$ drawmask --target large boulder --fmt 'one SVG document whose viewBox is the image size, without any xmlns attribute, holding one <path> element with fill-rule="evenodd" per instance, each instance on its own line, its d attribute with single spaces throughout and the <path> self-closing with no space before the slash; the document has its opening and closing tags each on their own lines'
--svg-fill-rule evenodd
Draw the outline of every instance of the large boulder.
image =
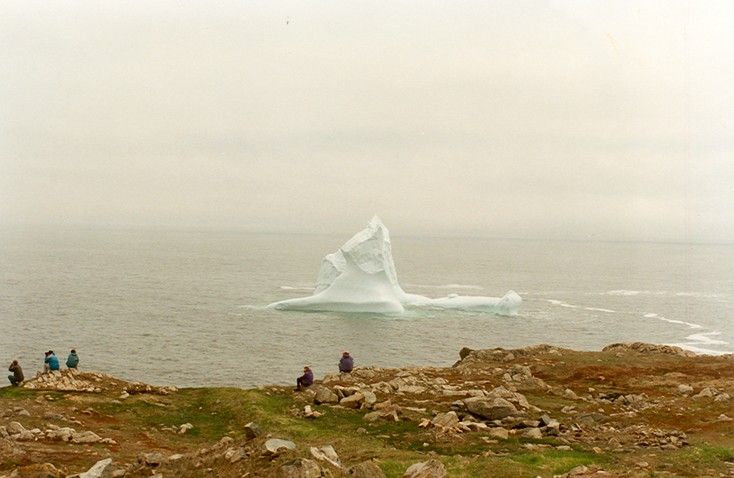
<svg viewBox="0 0 734 478">
<path fill-rule="evenodd" d="M 514 405 L 508 401 L 502 398 L 493 398 L 473 397 L 464 400 L 464 404 L 469 412 L 477 416 L 490 420 L 499 420 L 509 416 L 515 415 L 519 412 Z"/>
<path fill-rule="evenodd" d="M 435 416 L 431 421 L 432 425 L 440 428 L 449 429 L 456 428 L 459 424 L 459 418 L 455 411 L 450 411 L 446 413 L 440 413 Z"/>
<path fill-rule="evenodd" d="M 425 462 L 416 463 L 410 466 L 403 475 L 403 478 L 442 478 L 448 475 L 443 463 L 434 459 L 432 459 Z"/>
<path fill-rule="evenodd" d="M 318 386 L 314 388 L 315 392 L 314 403 L 318 404 L 331 403 L 338 403 L 339 399 L 338 395 L 328 388 L 323 386 Z"/>
<path fill-rule="evenodd" d="M 267 440 L 264 444 L 265 450 L 273 454 L 276 454 L 283 450 L 293 450 L 297 447 L 292 441 L 274 438 L 272 438 Z"/>
<path fill-rule="evenodd" d="M 112 462 L 112 458 L 107 458 L 97 462 L 90 469 L 85 472 L 79 474 L 77 478 L 101 478 L 106 470 Z"/>
<path fill-rule="evenodd" d="M 351 408 L 360 408 L 361 405 L 364 399 L 364 395 L 360 392 L 351 394 L 345 397 L 339 401 L 340 405 Z"/>
</svg>

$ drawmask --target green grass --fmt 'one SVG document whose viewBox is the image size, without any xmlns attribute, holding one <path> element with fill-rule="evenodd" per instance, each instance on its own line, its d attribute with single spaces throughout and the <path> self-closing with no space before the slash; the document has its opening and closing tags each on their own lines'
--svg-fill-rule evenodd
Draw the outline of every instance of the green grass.
<svg viewBox="0 0 734 478">
<path fill-rule="evenodd" d="M 603 455 L 597 455 L 590 452 L 574 450 L 568 451 L 563 451 L 552 449 L 539 452 L 517 453 L 510 456 L 510 459 L 514 461 L 552 472 L 554 474 L 562 474 L 577 466 L 584 465 L 588 465 L 593 463 L 602 464 L 609 460 Z"/>
<path fill-rule="evenodd" d="M 134 395 L 122 401 L 94 394 L 64 394 L 56 392 L 42 392 L 9 387 L 0 389 L 0 403 L 4 406 L 22 405 L 41 396 L 50 395 L 58 399 L 58 412 L 66 412 L 72 406 L 82 409 L 90 406 L 102 415 L 97 417 L 106 429 L 127 433 L 131 440 L 147 443 L 153 440 L 158 446 L 179 452 L 210 446 L 224 436 L 241 437 L 248 422 L 256 422 L 265 433 L 296 442 L 298 456 L 309 457 L 309 446 L 333 445 L 345 464 L 354 464 L 376 457 L 387 477 L 401 477 L 409 465 L 434 457 L 445 463 L 451 477 L 545 477 L 564 473 L 577 466 L 596 464 L 608 470 L 629 466 L 616 455 L 597 454 L 579 449 L 563 451 L 552 448 L 528 449 L 523 446 L 528 443 L 552 445 L 560 443 L 554 438 L 531 440 L 515 437 L 493 444 L 485 443 L 481 433 L 467 433 L 454 437 L 437 436 L 435 430 L 420 429 L 414 421 L 367 423 L 363 419 L 364 412 L 323 406 L 311 406 L 325 414 L 317 419 L 307 419 L 298 415 L 305 404 L 288 392 L 226 388 L 207 389 L 201 388 L 182 389 L 178 393 L 166 396 Z M 726 447 L 701 444 L 660 454 L 660 460 L 671 464 L 666 469 L 684 475 L 710 469 L 726 472 L 726 461 L 734 461 L 734 450 Z M 163 426 L 177 426 L 189 422 L 195 427 L 184 435 L 156 432 Z M 552 397 L 548 400 L 558 407 L 563 402 Z M 144 433 L 152 433 L 150 440 L 144 437 Z"/>
</svg>

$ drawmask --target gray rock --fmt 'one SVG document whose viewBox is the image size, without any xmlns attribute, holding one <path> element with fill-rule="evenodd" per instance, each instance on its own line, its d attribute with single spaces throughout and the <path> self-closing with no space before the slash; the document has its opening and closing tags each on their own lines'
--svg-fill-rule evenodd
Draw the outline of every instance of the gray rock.
<svg viewBox="0 0 734 478">
<path fill-rule="evenodd" d="M 194 428 L 194 426 L 190 423 L 184 423 L 179 427 L 178 434 L 184 434 L 189 430 Z"/>
<path fill-rule="evenodd" d="M 447 472 L 443 463 L 435 459 L 432 459 L 425 462 L 416 463 L 410 466 L 403 475 L 403 478 L 442 478 L 447 476 Z"/>
<path fill-rule="evenodd" d="M 700 392 L 692 397 L 692 398 L 696 399 L 705 398 L 710 398 L 714 397 L 716 394 L 716 390 L 710 387 L 706 387 Z"/>
<path fill-rule="evenodd" d="M 274 438 L 270 438 L 272 439 L 267 440 L 264 445 L 266 450 L 271 453 L 276 454 L 284 450 L 292 450 L 296 449 L 296 445 L 292 441 Z"/>
<path fill-rule="evenodd" d="M 524 431 L 522 436 L 526 438 L 537 439 L 541 439 L 543 436 L 541 430 L 538 428 L 528 428 Z"/>
<path fill-rule="evenodd" d="M 542 431 L 547 435 L 557 436 L 560 432 L 560 422 L 557 420 L 551 418 L 547 415 L 542 415 L 541 418 Z"/>
<path fill-rule="evenodd" d="M 112 458 L 107 458 L 97 462 L 90 469 L 85 472 L 79 474 L 78 478 L 101 478 L 104 472 L 109 466 L 112 462 Z"/>
<path fill-rule="evenodd" d="M 517 414 L 518 411 L 514 405 L 505 399 L 499 398 L 491 398 L 474 397 L 463 400 L 468 411 L 473 414 L 490 420 L 500 419 Z"/>
<path fill-rule="evenodd" d="M 241 460 L 247 456 L 244 448 L 238 447 L 233 447 L 226 450 L 224 457 L 227 460 L 231 463 L 235 463 Z"/>
<path fill-rule="evenodd" d="M 102 441 L 102 437 L 91 431 L 83 431 L 81 432 L 75 433 L 72 435 L 71 442 L 76 444 L 95 443 Z"/>
<path fill-rule="evenodd" d="M 681 394 L 689 394 L 693 392 L 693 387 L 689 385 L 685 384 L 679 384 L 677 388 L 677 391 Z"/>
<path fill-rule="evenodd" d="M 17 441 L 35 441 L 36 437 L 35 436 L 31 431 L 27 430 L 23 430 L 21 433 L 13 435 L 12 438 Z"/>
<path fill-rule="evenodd" d="M 318 464 L 311 460 L 298 458 L 283 465 L 277 470 L 277 478 L 321 478 L 321 469 Z"/>
<path fill-rule="evenodd" d="M 459 424 L 459 420 L 458 416 L 455 411 L 451 411 L 446 413 L 440 413 L 433 418 L 431 422 L 434 426 L 448 429 L 455 428 Z"/>
<path fill-rule="evenodd" d="M 361 404 L 364 399 L 364 396 L 361 392 L 357 392 L 352 394 L 345 397 L 339 401 L 340 405 L 347 407 L 354 408 L 359 408 Z"/>
<path fill-rule="evenodd" d="M 386 476 L 382 470 L 375 462 L 371 461 L 366 461 L 351 467 L 348 471 L 348 475 L 354 478 L 386 478 Z"/>
<path fill-rule="evenodd" d="M 576 400 L 579 398 L 576 393 L 572 390 L 567 388 L 563 393 L 563 396 L 566 398 Z"/>
<path fill-rule="evenodd" d="M 158 466 L 166 460 L 163 454 L 159 452 L 153 452 L 151 453 L 146 453 L 137 459 L 146 465 L 156 467 L 154 466 Z"/>
<path fill-rule="evenodd" d="M 377 398 L 376 394 L 371 391 L 367 390 L 362 390 L 362 395 L 363 393 L 364 398 L 363 402 L 365 406 L 370 407 L 371 407 L 377 402 Z"/>
<path fill-rule="evenodd" d="M 56 440 L 68 442 L 72 440 L 72 438 L 76 432 L 73 428 L 65 427 L 55 427 L 45 431 L 46 438 L 52 440 Z M 51 427 L 51 425 L 48 426 Z"/>
<path fill-rule="evenodd" d="M 14 422 L 10 422 L 6 428 L 8 433 L 11 435 L 17 434 L 21 433 L 26 430 L 24 426 L 18 422 L 12 421 Z"/>
<path fill-rule="evenodd" d="M 311 455 L 318 460 L 325 461 L 330 464 L 338 468 L 343 468 L 337 453 L 331 445 L 328 445 L 319 448 L 317 447 L 311 447 L 310 450 Z"/>
<path fill-rule="evenodd" d="M 259 436 L 262 432 L 260 428 L 255 422 L 250 422 L 245 425 L 244 430 L 244 435 L 247 440 L 251 440 Z"/>
<path fill-rule="evenodd" d="M 493 427 L 495 428 L 490 428 L 488 431 L 488 436 L 495 439 L 507 440 L 509 437 L 509 432 L 507 429 L 500 427 Z"/>
<path fill-rule="evenodd" d="M 316 404 L 331 403 L 338 403 L 339 399 L 338 395 L 331 390 L 326 387 L 322 386 L 318 386 L 315 389 L 315 394 L 314 401 Z"/>
<path fill-rule="evenodd" d="M 577 420 L 577 424 L 585 426 L 591 426 L 597 423 L 602 423 L 608 421 L 609 419 L 606 415 L 596 412 L 587 413 L 578 415 Z"/>
</svg>

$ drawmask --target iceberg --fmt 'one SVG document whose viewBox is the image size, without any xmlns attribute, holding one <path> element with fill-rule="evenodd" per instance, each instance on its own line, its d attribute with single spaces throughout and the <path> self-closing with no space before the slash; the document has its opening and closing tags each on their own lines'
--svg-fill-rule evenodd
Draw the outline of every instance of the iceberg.
<svg viewBox="0 0 734 478">
<path fill-rule="evenodd" d="M 421 295 L 406 293 L 399 284 L 392 256 L 389 231 L 376 215 L 364 229 L 356 234 L 334 253 L 326 255 L 322 260 L 313 295 L 306 297 L 290 299 L 272 303 L 267 307 L 278 310 L 354 312 L 396 314 L 404 312 L 406 308 L 429 308 L 487 312 L 505 315 L 516 315 L 523 299 L 513 291 L 507 292 L 503 297 L 463 296 L 455 294 L 440 298 L 429 298 Z"/>
</svg>

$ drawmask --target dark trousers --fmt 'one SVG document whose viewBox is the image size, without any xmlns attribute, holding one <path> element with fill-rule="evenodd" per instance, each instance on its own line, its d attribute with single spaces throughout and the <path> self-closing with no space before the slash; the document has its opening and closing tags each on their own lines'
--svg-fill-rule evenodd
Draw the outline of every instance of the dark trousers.
<svg viewBox="0 0 734 478">
<path fill-rule="evenodd" d="M 16 380 L 14 375 L 9 375 L 8 378 L 12 386 L 17 386 L 21 383 L 20 382 Z"/>
<path fill-rule="evenodd" d="M 297 389 L 300 390 L 309 386 L 310 386 L 310 383 L 305 383 L 303 377 L 298 377 L 297 380 Z"/>
</svg>

